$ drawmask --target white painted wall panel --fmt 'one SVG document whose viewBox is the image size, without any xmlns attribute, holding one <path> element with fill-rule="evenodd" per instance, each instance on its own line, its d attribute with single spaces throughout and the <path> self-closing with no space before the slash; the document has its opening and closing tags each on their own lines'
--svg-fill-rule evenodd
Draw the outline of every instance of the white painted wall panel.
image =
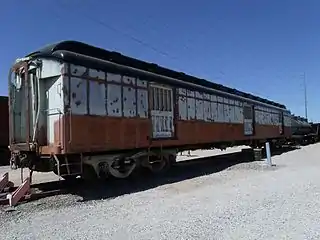
<svg viewBox="0 0 320 240">
<path fill-rule="evenodd" d="M 211 105 L 210 101 L 204 101 L 204 120 L 208 122 L 211 122 L 212 120 Z M 210 96 L 209 97 L 210 99 Z"/>
<path fill-rule="evenodd" d="M 107 74 L 107 81 L 110 82 L 121 83 L 122 76 L 120 74 L 108 73 Z"/>
<path fill-rule="evenodd" d="M 105 80 L 106 77 L 106 73 L 104 71 L 93 69 L 89 69 L 89 77 L 96 79 L 103 80 Z"/>
<path fill-rule="evenodd" d="M 196 91 L 195 93 L 195 97 L 201 99 L 203 99 L 203 93 L 201 92 Z"/>
<path fill-rule="evenodd" d="M 229 105 L 225 104 L 223 104 L 223 111 L 224 115 L 223 122 L 228 122 L 229 124 L 230 120 Z"/>
<path fill-rule="evenodd" d="M 224 105 L 222 103 L 218 103 L 218 117 L 217 122 L 225 122 L 224 119 Z"/>
<path fill-rule="evenodd" d="M 137 85 L 138 87 L 142 87 L 147 88 L 147 81 L 142 79 L 137 78 L 139 79 L 135 80 L 137 81 Z"/>
<path fill-rule="evenodd" d="M 203 100 L 196 99 L 196 110 L 195 108 L 196 114 L 196 119 L 199 120 L 203 120 L 204 118 L 204 111 Z"/>
<path fill-rule="evenodd" d="M 179 88 L 178 90 L 178 94 L 182 95 L 186 95 L 187 91 L 187 90 L 183 88 Z"/>
<path fill-rule="evenodd" d="M 234 105 L 230 105 L 229 107 L 230 119 L 231 123 L 236 123 L 237 122 L 235 118 L 235 106 Z"/>
<path fill-rule="evenodd" d="M 243 123 L 243 114 L 241 110 L 242 110 L 242 107 L 238 106 L 235 106 L 235 119 L 236 123 Z"/>
<path fill-rule="evenodd" d="M 211 102 L 211 108 L 212 118 L 214 122 L 218 122 L 219 118 L 218 120 L 218 104 L 215 102 Z"/>
<path fill-rule="evenodd" d="M 188 120 L 194 120 L 196 116 L 195 105 L 195 99 L 193 98 L 188 97 L 187 99 L 188 113 L 187 111 L 188 116 Z"/>
<path fill-rule="evenodd" d="M 211 97 L 211 101 L 213 102 L 217 102 L 217 97 L 218 96 L 214 95 L 209 96 Z"/>
<path fill-rule="evenodd" d="M 83 115 L 87 114 L 87 81 L 81 78 L 73 77 L 72 76 L 70 80 L 71 92 L 71 108 L 72 114 L 76 114 Z"/>
<path fill-rule="evenodd" d="M 122 78 L 122 82 L 125 84 L 131 85 L 135 85 L 136 83 L 136 79 L 134 77 L 124 76 Z"/>
<path fill-rule="evenodd" d="M 203 99 L 209 101 L 211 101 L 211 97 L 210 94 L 204 93 L 203 95 Z"/>
<path fill-rule="evenodd" d="M 95 115 L 106 116 L 106 87 L 105 83 L 100 82 L 96 81 L 89 81 L 89 109 L 90 115 Z"/>
<path fill-rule="evenodd" d="M 184 96 L 179 96 L 178 98 L 179 118 L 181 120 L 187 120 L 187 98 Z"/>
<path fill-rule="evenodd" d="M 86 73 L 87 69 L 86 67 L 76 65 L 72 64 L 70 64 L 70 71 L 71 75 L 75 76 L 79 76 L 80 77 L 84 75 Z"/>
<path fill-rule="evenodd" d="M 123 116 L 126 117 L 135 117 L 136 115 L 136 89 L 135 89 L 132 87 L 123 86 Z"/>
<path fill-rule="evenodd" d="M 107 110 L 108 116 L 115 116 L 119 117 L 122 116 L 122 112 L 121 95 L 121 87 L 120 85 L 112 84 L 107 84 Z"/>
<path fill-rule="evenodd" d="M 53 60 L 43 59 L 42 62 L 41 73 L 41 77 L 42 79 L 45 78 L 57 76 L 61 75 L 61 73 L 65 73 L 67 70 L 67 64 L 58 62 Z"/>
<path fill-rule="evenodd" d="M 138 117 L 143 118 L 147 118 L 148 116 L 148 93 L 146 89 L 139 89 L 137 90 L 137 94 L 138 100 L 137 98 L 138 108 Z"/>
<path fill-rule="evenodd" d="M 65 79 L 61 76 L 58 78 L 53 78 L 47 81 L 49 87 L 47 91 L 47 107 L 48 107 L 47 111 L 48 115 L 47 120 L 47 140 L 49 144 L 53 144 L 54 142 L 54 123 L 59 120 L 62 116 L 64 111 L 64 96 L 62 93 L 62 88 L 64 80 Z M 62 127 L 61 125 L 61 129 L 62 131 Z M 77 82 L 77 80 L 74 81 Z"/>
<path fill-rule="evenodd" d="M 190 90 L 187 90 L 187 96 L 190 97 L 195 97 L 195 92 Z"/>
</svg>

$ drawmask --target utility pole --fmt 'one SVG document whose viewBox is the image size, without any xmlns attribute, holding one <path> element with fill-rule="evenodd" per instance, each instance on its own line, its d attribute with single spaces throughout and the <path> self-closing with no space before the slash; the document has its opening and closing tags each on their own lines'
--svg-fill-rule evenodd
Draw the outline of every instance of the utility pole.
<svg viewBox="0 0 320 240">
<path fill-rule="evenodd" d="M 303 74 L 303 80 L 304 92 L 304 96 L 305 112 L 305 118 L 308 119 L 308 115 L 307 104 L 307 91 L 306 80 L 305 71 Z"/>
</svg>

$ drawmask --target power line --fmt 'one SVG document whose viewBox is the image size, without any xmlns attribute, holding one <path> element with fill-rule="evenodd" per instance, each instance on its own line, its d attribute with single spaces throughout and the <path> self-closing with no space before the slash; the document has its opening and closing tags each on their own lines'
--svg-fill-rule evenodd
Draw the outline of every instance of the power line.
<svg viewBox="0 0 320 240">
<path fill-rule="evenodd" d="M 88 14 L 83 12 L 81 12 L 81 17 L 85 16 L 85 17 L 93 22 L 111 30 L 130 39 L 141 45 L 150 49 L 159 54 L 167 57 L 172 59 L 176 59 L 176 58 L 171 56 L 167 53 L 161 50 L 160 50 L 144 41 L 128 33 L 121 31 L 118 29 L 98 19 L 94 18 Z M 67 7 L 70 7 L 66 5 L 59 0 L 55 2 L 63 8 L 67 8 L 68 8 L 68 12 L 69 11 L 74 11 L 74 7 L 73 9 Z"/>
</svg>

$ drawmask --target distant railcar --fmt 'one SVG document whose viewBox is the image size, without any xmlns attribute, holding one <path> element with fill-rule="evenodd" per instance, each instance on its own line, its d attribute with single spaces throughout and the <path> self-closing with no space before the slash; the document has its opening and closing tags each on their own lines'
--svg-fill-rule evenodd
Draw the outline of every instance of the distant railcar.
<svg viewBox="0 0 320 240">
<path fill-rule="evenodd" d="M 155 64 L 145 62 L 79 42 L 71 41 L 64 41 L 46 47 L 17 60 L 11 70 L 10 85 L 10 148 L 14 165 L 18 167 L 26 166 L 37 171 L 52 171 L 66 178 L 70 178 L 80 175 L 86 177 L 111 175 L 120 178 L 128 177 L 137 167 L 144 167 L 154 171 L 162 170 L 175 161 L 177 151 L 181 150 L 203 148 L 223 148 L 227 146 L 247 144 L 257 146 L 268 140 L 281 141 L 291 136 L 291 112 L 283 105 L 201 79 L 161 67 Z"/>
<path fill-rule="evenodd" d="M 308 144 L 317 142 L 319 137 L 319 124 L 309 123 L 307 119 L 302 117 L 296 116 L 293 115 L 291 119 L 291 137 L 289 141 L 294 144 Z"/>
</svg>

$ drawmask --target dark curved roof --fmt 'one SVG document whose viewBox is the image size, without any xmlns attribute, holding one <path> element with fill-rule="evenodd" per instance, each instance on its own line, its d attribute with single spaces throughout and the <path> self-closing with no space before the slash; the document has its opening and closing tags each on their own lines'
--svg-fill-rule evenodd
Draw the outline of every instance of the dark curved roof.
<svg viewBox="0 0 320 240">
<path fill-rule="evenodd" d="M 49 45 L 35 52 L 28 54 L 27 57 L 34 57 L 44 55 L 50 56 L 56 51 L 63 50 L 85 55 L 96 58 L 113 62 L 119 64 L 151 72 L 173 78 L 178 79 L 183 81 L 214 89 L 233 94 L 267 104 L 286 109 L 284 105 L 262 98 L 241 91 L 208 81 L 204 79 L 197 78 L 186 74 L 182 72 L 179 72 L 165 68 L 153 63 L 150 63 L 123 55 L 118 52 L 110 51 L 80 42 L 76 41 L 62 41 L 57 43 Z"/>
</svg>

